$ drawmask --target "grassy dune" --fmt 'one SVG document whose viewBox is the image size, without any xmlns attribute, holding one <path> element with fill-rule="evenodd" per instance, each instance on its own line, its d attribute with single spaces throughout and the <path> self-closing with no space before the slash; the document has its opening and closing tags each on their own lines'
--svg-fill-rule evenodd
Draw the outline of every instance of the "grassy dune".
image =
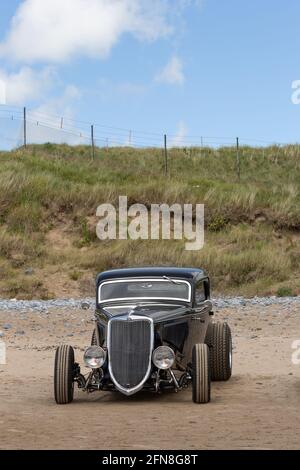
<svg viewBox="0 0 300 470">
<path fill-rule="evenodd" d="M 91 161 L 91 153 L 88 147 L 72 147 L 48 144 L 8 153 L 0 152 L 0 296 L 20 298 L 93 295 L 93 280 L 96 273 L 106 268 L 145 264 L 163 264 L 201 266 L 207 269 L 211 275 L 215 292 L 225 294 L 257 295 L 268 294 L 287 295 L 300 293 L 300 150 L 298 146 L 259 148 L 242 147 L 241 152 L 241 179 L 237 178 L 235 149 L 175 149 L 169 151 L 169 175 L 164 177 L 164 158 L 161 150 L 153 149 L 134 150 L 129 148 L 97 149 L 95 161 Z M 153 203 L 205 203 L 206 235 L 205 248 L 197 252 L 184 251 L 184 241 L 127 241 L 99 242 L 95 233 L 97 205 L 107 201 L 117 205 L 119 195 L 128 195 L 129 204 L 137 202 L 149 205 Z"/>
</svg>

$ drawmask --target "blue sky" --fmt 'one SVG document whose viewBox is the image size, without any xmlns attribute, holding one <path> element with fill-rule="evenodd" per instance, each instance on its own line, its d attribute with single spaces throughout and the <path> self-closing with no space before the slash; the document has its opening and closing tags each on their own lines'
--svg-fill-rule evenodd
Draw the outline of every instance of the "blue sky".
<svg viewBox="0 0 300 470">
<path fill-rule="evenodd" d="M 162 134 L 166 131 L 174 143 L 182 144 L 199 140 L 200 136 L 218 136 L 225 142 L 236 136 L 272 142 L 300 142 L 300 106 L 292 103 L 292 82 L 300 78 L 299 51 L 300 39 L 299 34 L 300 2 L 296 0 L 197 0 L 114 0 L 22 0 L 0 0 L 0 79 L 7 82 L 6 97 L 7 105 L 26 106 L 41 113 L 57 115 L 110 126 Z M 150 136 L 140 134 L 139 142 L 148 143 Z M 108 130 L 98 128 L 103 137 Z"/>
</svg>

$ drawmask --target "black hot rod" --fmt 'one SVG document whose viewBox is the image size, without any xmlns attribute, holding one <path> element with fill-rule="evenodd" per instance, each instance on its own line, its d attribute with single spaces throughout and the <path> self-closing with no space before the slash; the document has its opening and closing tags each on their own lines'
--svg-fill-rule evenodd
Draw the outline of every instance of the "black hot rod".
<svg viewBox="0 0 300 470">
<path fill-rule="evenodd" d="M 210 300 L 210 280 L 203 270 L 191 268 L 152 268 L 112 270 L 99 274 L 96 281 L 96 297 L 95 328 L 92 335 L 91 346 L 86 349 L 83 359 L 86 367 L 90 368 L 90 372 L 85 376 L 81 373 L 79 364 L 75 362 L 73 347 L 66 345 L 59 346 L 56 351 L 54 373 L 54 385 L 55 399 L 58 404 L 70 403 L 73 399 L 74 384 L 86 392 L 99 391 L 118 391 L 128 396 L 143 390 L 158 392 L 168 389 L 180 390 L 192 383 L 192 394 L 194 403 L 206 403 L 210 401 L 211 380 L 220 381 L 229 380 L 232 370 L 232 349 L 231 332 L 227 323 L 220 322 L 212 323 L 212 304 Z"/>
</svg>

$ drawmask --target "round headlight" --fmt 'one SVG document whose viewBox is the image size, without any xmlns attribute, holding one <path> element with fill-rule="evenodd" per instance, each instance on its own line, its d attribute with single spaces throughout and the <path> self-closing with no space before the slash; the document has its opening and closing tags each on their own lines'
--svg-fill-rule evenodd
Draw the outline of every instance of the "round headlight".
<svg viewBox="0 0 300 470">
<path fill-rule="evenodd" d="M 174 363 L 175 359 L 175 355 L 173 350 L 170 347 L 166 346 L 160 346 L 153 351 L 153 354 L 152 359 L 154 364 L 158 369 L 162 369 L 165 370 L 171 368 Z"/>
<path fill-rule="evenodd" d="M 92 346 L 88 348 L 87 348 L 84 354 L 83 358 L 86 366 L 93 369 L 97 369 L 103 366 L 104 363 L 106 358 L 106 353 L 101 347 L 97 346 Z"/>
</svg>

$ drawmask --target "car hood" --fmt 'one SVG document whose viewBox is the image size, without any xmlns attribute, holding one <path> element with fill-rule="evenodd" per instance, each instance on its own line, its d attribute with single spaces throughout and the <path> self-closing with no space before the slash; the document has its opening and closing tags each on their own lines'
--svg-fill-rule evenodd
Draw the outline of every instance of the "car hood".
<svg viewBox="0 0 300 470">
<path fill-rule="evenodd" d="M 197 311 L 188 305 L 168 304 L 157 304 L 151 303 L 147 304 L 127 305 L 120 305 L 108 306 L 102 309 L 108 314 L 109 317 L 114 318 L 130 319 L 130 317 L 138 316 L 151 318 L 156 323 L 172 321 L 183 318 L 192 314 L 201 313 L 202 310 L 211 309 L 211 302 L 205 301 L 202 308 Z"/>
</svg>

